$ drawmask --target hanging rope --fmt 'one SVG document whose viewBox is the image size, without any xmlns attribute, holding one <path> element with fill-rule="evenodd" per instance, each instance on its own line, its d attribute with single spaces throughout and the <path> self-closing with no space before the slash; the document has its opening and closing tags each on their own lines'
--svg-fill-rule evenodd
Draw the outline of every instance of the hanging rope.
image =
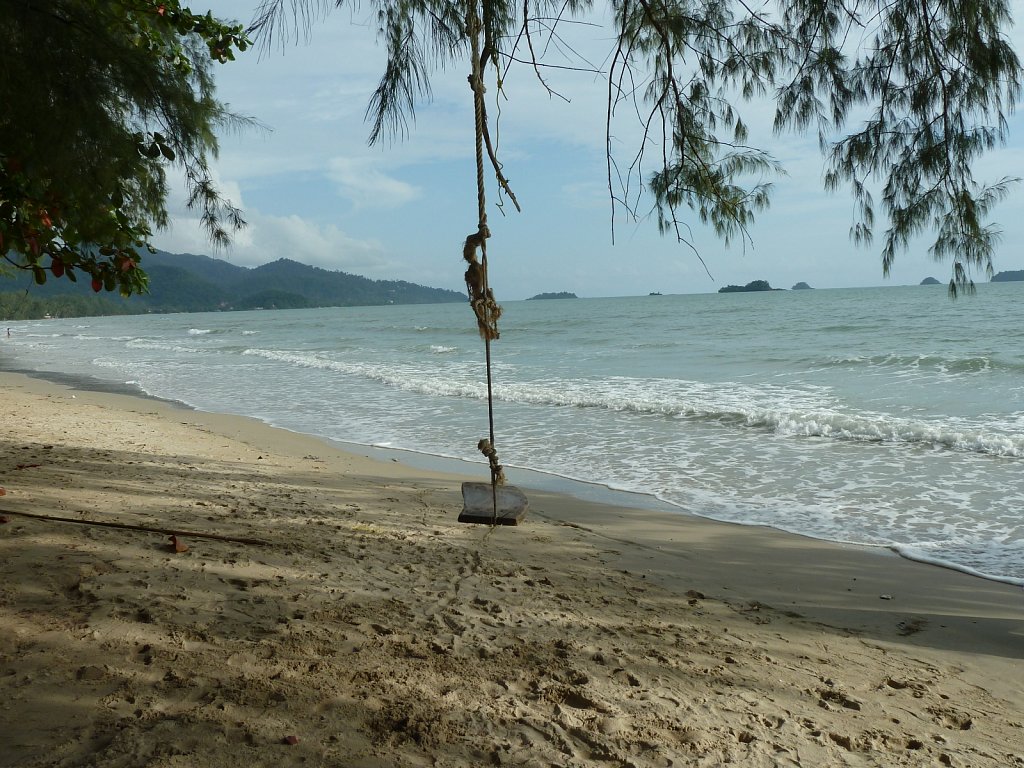
<svg viewBox="0 0 1024 768">
<path fill-rule="evenodd" d="M 497 487 L 506 481 L 495 446 L 491 341 L 499 339 L 498 320 L 502 313 L 488 284 L 487 240 L 490 235 L 487 223 L 485 183 L 484 178 L 484 146 L 487 141 L 489 154 L 493 157 L 486 128 L 485 93 L 480 37 L 482 30 L 475 0 L 470 1 L 467 16 L 467 33 L 471 43 L 472 70 L 469 81 L 474 97 L 476 167 L 478 202 L 478 229 L 466 238 L 462 254 L 468 264 L 465 277 L 470 304 L 476 316 L 479 332 L 485 345 L 489 437 L 478 442 L 478 449 L 488 459 L 492 488 L 493 522 L 497 521 Z M 477 250 L 481 255 L 477 260 Z"/>
</svg>

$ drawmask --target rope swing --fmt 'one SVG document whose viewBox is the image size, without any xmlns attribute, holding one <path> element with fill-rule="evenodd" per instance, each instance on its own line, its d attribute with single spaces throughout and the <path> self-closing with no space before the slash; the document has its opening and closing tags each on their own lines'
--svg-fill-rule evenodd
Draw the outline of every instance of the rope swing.
<svg viewBox="0 0 1024 768">
<path fill-rule="evenodd" d="M 489 287 L 487 245 L 490 234 L 487 222 L 484 159 L 485 145 L 499 183 L 519 210 L 519 206 L 500 169 L 488 134 L 485 101 L 484 72 L 488 47 L 480 45 L 484 35 L 475 0 L 470 0 L 467 13 L 466 32 L 471 44 L 472 71 L 468 79 L 474 100 L 476 175 L 478 208 L 477 230 L 466 237 L 463 248 L 463 257 L 467 264 L 465 279 L 470 304 L 476 317 L 479 333 L 484 342 L 485 353 L 489 436 L 478 441 L 478 450 L 487 458 L 490 471 L 489 505 L 483 504 L 481 491 L 488 490 L 479 483 L 463 483 L 464 510 L 459 520 L 463 522 L 487 522 L 493 525 L 518 523 L 526 512 L 526 499 L 519 490 L 507 485 L 495 446 L 494 409 L 491 342 L 499 338 L 498 320 L 503 312 Z M 491 508 L 489 517 L 483 514 L 487 505 Z"/>
</svg>

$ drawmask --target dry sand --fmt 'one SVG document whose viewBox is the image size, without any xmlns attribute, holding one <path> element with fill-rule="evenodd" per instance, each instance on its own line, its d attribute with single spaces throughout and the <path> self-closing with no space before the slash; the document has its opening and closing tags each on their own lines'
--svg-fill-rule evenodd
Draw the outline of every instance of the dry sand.
<svg viewBox="0 0 1024 768">
<path fill-rule="evenodd" d="M 496 529 L 458 524 L 460 479 L 367 458 L 245 419 L 193 412 L 146 399 L 79 391 L 13 374 L 1 374 L 4 429 L 0 440 L 0 670 L 0 766 L 656 766 L 1024 766 L 1024 591 L 888 555 L 749 528 L 530 492 L 532 510 L 522 526 Z M 32 519 L 29 513 L 262 540 L 265 544 L 182 536 L 185 552 L 173 552 L 166 534 Z"/>
</svg>

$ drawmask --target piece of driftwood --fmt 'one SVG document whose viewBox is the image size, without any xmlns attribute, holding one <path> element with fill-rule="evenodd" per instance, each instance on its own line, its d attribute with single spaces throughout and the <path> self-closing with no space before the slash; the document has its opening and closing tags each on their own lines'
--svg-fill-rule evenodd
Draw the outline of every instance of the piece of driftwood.
<svg viewBox="0 0 1024 768">
<path fill-rule="evenodd" d="M 169 529 L 113 522 L 70 518 L 0 509 L 0 513 L 7 515 L 12 515 L 49 522 L 67 523 L 90 526 L 103 527 L 162 534 L 170 536 L 210 539 L 250 545 L 269 546 L 272 542 L 260 539 L 240 537 L 202 532 L 177 529 Z"/>
<path fill-rule="evenodd" d="M 462 489 L 464 508 L 458 519 L 459 522 L 493 525 L 517 525 L 525 517 L 528 507 L 528 499 L 516 486 L 504 485 L 497 486 L 497 510 L 495 515 L 494 498 L 491 484 L 484 482 L 463 482 Z"/>
</svg>

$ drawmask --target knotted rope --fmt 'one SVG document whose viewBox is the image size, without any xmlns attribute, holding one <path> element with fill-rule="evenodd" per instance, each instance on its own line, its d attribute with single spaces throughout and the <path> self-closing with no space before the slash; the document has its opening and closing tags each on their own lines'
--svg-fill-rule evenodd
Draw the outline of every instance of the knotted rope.
<svg viewBox="0 0 1024 768">
<path fill-rule="evenodd" d="M 491 341 L 500 338 L 497 322 L 502 310 L 495 300 L 488 283 L 487 241 L 490 235 L 487 223 L 485 182 L 484 177 L 484 147 L 487 137 L 483 74 L 480 39 L 481 25 L 475 0 L 471 0 L 468 7 L 466 28 L 471 44 L 472 72 L 468 79 L 474 95 L 475 143 L 478 202 L 478 229 L 466 238 L 462 255 L 468 264 L 465 276 L 470 303 L 477 318 L 478 328 L 485 345 L 489 438 L 480 440 L 477 448 L 488 458 L 492 488 L 493 522 L 497 521 L 497 487 L 506 481 L 495 446 L 493 387 Z M 480 253 L 479 262 L 476 255 L 478 248 Z"/>
</svg>

